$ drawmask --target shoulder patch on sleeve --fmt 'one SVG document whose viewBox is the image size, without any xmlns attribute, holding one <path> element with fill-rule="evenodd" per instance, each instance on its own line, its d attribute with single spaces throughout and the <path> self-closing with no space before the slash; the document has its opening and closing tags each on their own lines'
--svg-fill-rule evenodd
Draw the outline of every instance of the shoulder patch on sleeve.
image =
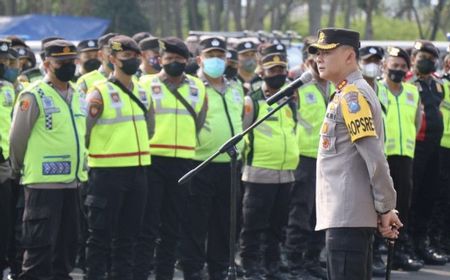
<svg viewBox="0 0 450 280">
<path fill-rule="evenodd" d="M 25 111 L 27 111 L 30 107 L 30 100 L 27 98 L 25 98 L 21 100 L 20 103 L 20 110 L 24 112 Z"/>
<path fill-rule="evenodd" d="M 343 91 L 342 97 L 340 102 L 343 118 L 351 137 L 352 142 L 365 137 L 377 136 L 373 122 L 372 112 L 369 104 L 365 98 L 360 92 L 357 87 L 353 85 L 349 85 Z"/>
</svg>

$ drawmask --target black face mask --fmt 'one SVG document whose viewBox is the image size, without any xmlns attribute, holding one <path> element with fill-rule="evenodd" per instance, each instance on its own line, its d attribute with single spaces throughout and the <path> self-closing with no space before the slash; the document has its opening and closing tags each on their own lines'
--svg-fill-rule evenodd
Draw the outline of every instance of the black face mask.
<svg viewBox="0 0 450 280">
<path fill-rule="evenodd" d="M 83 67 L 86 72 L 90 72 L 96 70 L 100 67 L 101 63 L 98 59 L 92 58 L 94 59 L 90 59 L 83 63 Z"/>
<path fill-rule="evenodd" d="M 58 68 L 54 70 L 55 75 L 60 81 L 65 82 L 72 80 L 75 74 L 76 66 L 74 63 L 65 63 Z"/>
<path fill-rule="evenodd" d="M 227 66 L 224 73 L 227 79 L 234 79 L 237 75 L 238 69 L 234 67 L 228 66 Z"/>
<path fill-rule="evenodd" d="M 195 60 L 191 61 L 189 61 L 185 68 L 184 72 L 187 74 L 194 75 L 196 75 L 198 68 L 199 70 L 199 65 L 197 64 Z"/>
<path fill-rule="evenodd" d="M 272 89 L 278 89 L 282 87 L 285 83 L 286 81 L 287 75 L 282 74 L 274 76 L 264 78 L 264 82 Z"/>
<path fill-rule="evenodd" d="M 171 63 L 163 65 L 163 68 L 164 70 L 169 76 L 176 77 L 180 76 L 185 71 L 186 65 L 185 63 L 180 63 L 175 61 Z"/>
<path fill-rule="evenodd" d="M 0 63 L 0 77 L 3 78 L 6 68 L 4 64 L 2 63 Z"/>
<path fill-rule="evenodd" d="M 422 74 L 426 75 L 431 73 L 435 71 L 436 69 L 436 67 L 434 61 L 430 59 L 421 59 L 416 61 L 416 68 L 419 73 Z"/>
<path fill-rule="evenodd" d="M 140 59 L 139 59 L 135 57 L 127 59 L 121 60 L 120 60 L 122 63 L 122 67 L 120 68 L 125 74 L 130 75 L 130 76 L 135 74 L 137 71 L 141 63 Z"/>
<path fill-rule="evenodd" d="M 395 83 L 400 83 L 403 79 L 405 77 L 406 73 L 405 71 L 401 70 L 388 69 L 388 78 Z"/>
</svg>

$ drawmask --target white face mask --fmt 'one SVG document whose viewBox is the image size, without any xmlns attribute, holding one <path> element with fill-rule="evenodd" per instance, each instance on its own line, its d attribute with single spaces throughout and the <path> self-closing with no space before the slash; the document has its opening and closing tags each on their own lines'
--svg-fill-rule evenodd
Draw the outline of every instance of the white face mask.
<svg viewBox="0 0 450 280">
<path fill-rule="evenodd" d="M 375 63 L 367 63 L 369 64 L 365 64 L 361 65 L 362 69 L 362 75 L 368 78 L 375 78 L 381 75 L 381 69 L 379 65 Z"/>
</svg>

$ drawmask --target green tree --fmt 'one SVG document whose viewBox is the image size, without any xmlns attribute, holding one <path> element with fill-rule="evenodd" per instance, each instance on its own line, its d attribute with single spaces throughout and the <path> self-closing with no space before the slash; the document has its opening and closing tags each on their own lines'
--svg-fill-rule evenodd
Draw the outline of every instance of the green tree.
<svg viewBox="0 0 450 280">
<path fill-rule="evenodd" d="M 106 18 L 111 20 L 111 24 L 109 29 L 115 32 L 132 36 L 131 35 L 137 32 L 150 30 L 150 25 L 146 16 L 143 12 L 137 0 L 130 0 L 126 1 L 120 0 L 98 0 L 90 2 L 93 4 L 93 14 L 96 16 Z"/>
</svg>

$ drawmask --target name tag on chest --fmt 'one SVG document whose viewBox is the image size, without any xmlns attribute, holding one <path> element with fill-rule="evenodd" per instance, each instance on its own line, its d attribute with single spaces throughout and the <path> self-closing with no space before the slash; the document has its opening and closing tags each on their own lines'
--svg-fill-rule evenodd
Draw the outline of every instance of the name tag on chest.
<svg viewBox="0 0 450 280">
<path fill-rule="evenodd" d="M 45 114 L 49 114 L 58 113 L 60 112 L 60 108 L 59 108 L 54 105 L 54 101 L 53 101 L 52 97 L 48 96 L 44 96 L 42 99 L 44 112 Z"/>
<path fill-rule="evenodd" d="M 119 108 L 123 107 L 123 104 L 119 95 L 117 92 L 112 92 L 111 94 L 110 92 L 111 103 L 111 107 L 115 108 Z"/>
</svg>

